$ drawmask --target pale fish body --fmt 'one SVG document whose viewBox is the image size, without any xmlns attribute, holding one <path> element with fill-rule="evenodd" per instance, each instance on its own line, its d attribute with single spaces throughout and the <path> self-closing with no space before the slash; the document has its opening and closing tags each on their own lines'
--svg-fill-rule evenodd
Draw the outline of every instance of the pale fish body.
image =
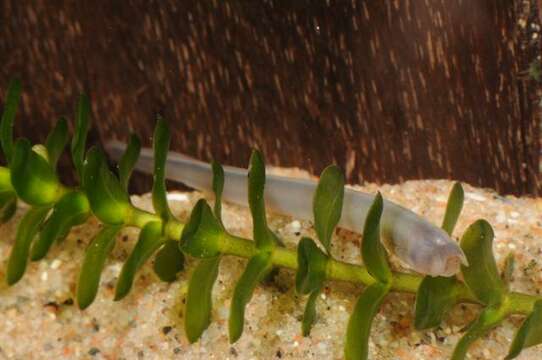
<svg viewBox="0 0 542 360">
<path fill-rule="evenodd" d="M 461 263 L 466 264 L 466 258 L 456 241 L 450 238 L 446 232 L 407 209 L 390 201 L 385 200 L 381 220 L 381 234 L 386 248 L 391 251 L 406 265 L 417 272 L 434 276 L 452 276 L 459 271 Z M 284 177 L 271 174 L 266 176 L 265 193 L 266 205 L 274 211 L 300 219 L 313 220 L 312 201 L 317 182 L 313 180 Z M 166 167 L 166 175 L 168 179 L 181 182 L 195 189 L 208 192 L 212 189 L 212 172 L 210 164 L 173 152 L 169 152 Z M 358 233 L 362 231 L 365 219 L 374 197 L 369 194 L 346 188 L 344 197 L 342 215 L 338 226 Z M 229 166 L 224 166 L 225 181 L 223 199 L 236 204 L 246 206 L 248 197 L 247 192 L 247 170 Z M 153 173 L 153 154 L 151 149 L 143 148 L 135 168 L 146 173 Z M 127 145 L 113 140 L 106 145 L 106 149 L 113 159 L 119 160 Z"/>
</svg>

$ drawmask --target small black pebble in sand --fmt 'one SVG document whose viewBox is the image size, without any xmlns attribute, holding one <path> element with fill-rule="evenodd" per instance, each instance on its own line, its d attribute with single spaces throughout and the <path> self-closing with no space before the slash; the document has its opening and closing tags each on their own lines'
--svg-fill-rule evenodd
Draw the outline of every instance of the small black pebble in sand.
<svg viewBox="0 0 542 360">
<path fill-rule="evenodd" d="M 65 300 L 62 304 L 68 306 L 70 306 L 74 304 L 74 300 L 71 298 L 69 298 Z"/>
<path fill-rule="evenodd" d="M 100 330 L 100 326 L 96 318 L 93 318 L 92 321 L 92 325 L 93 329 L 95 332 L 99 332 Z"/>
<path fill-rule="evenodd" d="M 89 355 L 93 356 L 98 355 L 96 354 L 100 353 L 100 350 L 98 348 L 94 347 L 92 347 L 88 352 Z"/>
<path fill-rule="evenodd" d="M 280 349 L 276 351 L 276 357 L 280 359 L 281 357 L 282 359 L 282 353 Z"/>
<path fill-rule="evenodd" d="M 170 326 L 166 326 L 162 328 L 162 331 L 164 335 L 167 335 L 172 329 L 172 327 Z"/>
<path fill-rule="evenodd" d="M 239 356 L 238 355 L 238 353 L 235 348 L 231 347 L 230 350 L 230 354 L 234 356 L 235 357 Z"/>
</svg>

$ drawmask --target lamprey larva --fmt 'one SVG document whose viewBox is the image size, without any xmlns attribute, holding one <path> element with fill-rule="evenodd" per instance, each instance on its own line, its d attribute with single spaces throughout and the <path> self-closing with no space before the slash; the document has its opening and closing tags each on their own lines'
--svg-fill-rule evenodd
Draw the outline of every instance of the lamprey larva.
<svg viewBox="0 0 542 360">
<path fill-rule="evenodd" d="M 416 272 L 433 276 L 451 276 L 459 272 L 461 263 L 467 265 L 466 258 L 457 242 L 450 238 L 446 232 L 407 209 L 390 201 L 385 200 L 381 222 L 381 235 L 387 249 L 391 251 L 406 265 Z M 312 199 L 318 182 L 311 180 L 283 177 L 270 174 L 266 176 L 265 195 L 266 205 L 274 211 L 302 219 L 312 220 Z M 193 188 L 203 191 L 211 191 L 212 174 L 211 165 L 175 152 L 168 152 L 166 175 L 168 179 L 181 182 Z M 358 233 L 362 231 L 365 218 L 373 200 L 373 195 L 346 188 L 345 193 L 342 215 L 338 226 Z M 247 170 L 229 166 L 224 166 L 225 180 L 223 196 L 224 200 L 241 205 L 247 205 Z M 135 168 L 148 174 L 153 172 L 153 154 L 151 149 L 146 148 L 141 150 L 141 155 Z M 110 141 L 105 148 L 114 160 L 119 160 L 127 145 L 117 141 Z"/>
</svg>

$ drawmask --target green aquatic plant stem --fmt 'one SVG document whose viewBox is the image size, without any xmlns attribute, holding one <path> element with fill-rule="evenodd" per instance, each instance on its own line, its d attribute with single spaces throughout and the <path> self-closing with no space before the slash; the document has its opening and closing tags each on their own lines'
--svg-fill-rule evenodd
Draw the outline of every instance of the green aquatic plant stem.
<svg viewBox="0 0 542 360">
<path fill-rule="evenodd" d="M 375 281 L 364 266 L 348 263 L 334 259 L 330 259 L 328 264 L 327 273 L 327 279 L 349 282 L 366 285 L 373 285 Z M 256 249 L 252 240 L 235 236 L 227 233 L 222 240 L 222 246 L 220 250 L 223 254 L 249 258 L 256 253 Z M 395 291 L 410 293 L 416 293 L 423 277 L 418 275 L 398 272 L 393 272 L 391 289 Z M 532 311 L 534 304 L 540 297 L 520 293 L 510 292 L 510 313 L 524 314 L 528 314 Z M 296 251 L 280 247 L 273 249 L 272 260 L 273 265 L 287 268 L 293 270 L 297 270 L 297 256 Z M 462 282 L 457 290 L 459 295 L 459 302 L 479 303 L 467 287 Z"/>
<path fill-rule="evenodd" d="M 330 258 L 328 264 L 326 278 L 330 280 L 343 281 L 368 286 L 376 282 L 364 266 L 349 263 Z M 249 259 L 256 254 L 257 250 L 253 241 L 248 239 L 225 233 L 220 242 L 220 252 L 225 255 L 232 255 Z M 392 272 L 391 290 L 395 291 L 415 294 L 424 277 L 418 275 L 399 272 Z M 514 292 L 510 292 L 509 297 L 510 304 L 509 309 L 510 313 L 527 315 L 533 310 L 534 304 L 541 297 Z M 290 269 L 294 271 L 298 269 L 296 250 L 282 247 L 275 247 L 272 251 L 271 261 L 273 265 Z M 163 222 L 160 216 L 138 208 L 132 205 L 131 210 L 125 225 L 142 228 L 148 223 L 154 221 Z M 174 240 L 179 240 L 185 224 L 172 217 L 164 226 L 164 233 L 167 238 Z M 459 302 L 480 303 L 463 282 L 457 288 Z M 0 167 L 0 190 L 7 190 L 12 189 L 11 184 L 5 179 L 9 179 L 9 169 L 5 167 Z M 70 191 L 68 187 L 61 187 L 63 193 Z"/>
</svg>

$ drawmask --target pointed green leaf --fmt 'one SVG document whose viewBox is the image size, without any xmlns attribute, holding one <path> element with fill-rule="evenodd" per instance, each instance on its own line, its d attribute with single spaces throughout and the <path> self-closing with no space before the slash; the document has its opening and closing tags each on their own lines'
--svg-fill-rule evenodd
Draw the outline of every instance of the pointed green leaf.
<svg viewBox="0 0 542 360">
<path fill-rule="evenodd" d="M 222 239 L 225 235 L 225 231 L 221 224 L 213 214 L 212 210 L 204 199 L 200 199 L 194 207 L 187 223 L 184 228 L 181 236 L 180 247 L 183 252 L 195 257 L 203 258 L 210 257 L 214 257 L 220 254 L 220 244 Z"/>
<path fill-rule="evenodd" d="M 114 247 L 116 236 L 122 226 L 104 226 L 100 231 L 93 239 L 86 250 L 77 285 L 76 295 L 78 305 L 80 309 L 85 309 L 93 302 L 96 296 L 102 272 L 107 258 Z"/>
<path fill-rule="evenodd" d="M 363 261 L 370 275 L 378 281 L 387 283 L 391 281 L 392 274 L 388 264 L 386 252 L 380 240 L 380 220 L 383 209 L 383 200 L 381 194 L 377 193 L 369 210 L 365 222 L 361 250 Z"/>
<path fill-rule="evenodd" d="M 538 300 L 534 305 L 533 310 L 529 316 L 524 320 L 520 328 L 517 332 L 511 345 L 506 359 L 512 359 L 518 356 L 523 349 L 540 344 L 542 343 L 542 300 Z"/>
<path fill-rule="evenodd" d="M 54 169 L 56 168 L 56 164 L 64 149 L 68 141 L 68 129 L 67 120 L 62 117 L 57 122 L 55 126 L 48 136 L 46 140 L 45 147 L 46 147 L 50 165 Z"/>
<path fill-rule="evenodd" d="M 67 236 L 72 227 L 83 223 L 90 216 L 90 207 L 86 195 L 80 191 L 72 191 L 63 196 L 55 205 L 51 214 L 44 224 L 39 237 L 32 246 L 30 258 L 34 261 L 42 259 L 47 253 L 54 241 Z"/>
<path fill-rule="evenodd" d="M 12 162 L 11 161 L 13 150 L 13 125 L 20 99 L 21 91 L 21 82 L 17 79 L 10 80 L 10 82 L 6 96 L 4 106 L 2 117 L 0 123 L 0 143 L 8 163 Z"/>
<path fill-rule="evenodd" d="M 88 197 L 89 202 L 94 215 L 103 222 L 107 224 L 122 224 L 127 220 L 130 214 L 130 204 L 129 197 L 118 180 L 109 169 L 104 156 L 102 152 L 96 148 L 92 148 L 88 153 L 84 164 L 83 175 L 83 187 Z"/>
<path fill-rule="evenodd" d="M 264 196 L 265 176 L 265 167 L 263 157 L 259 151 L 255 150 L 252 154 L 250 160 L 250 166 L 248 176 L 248 199 L 253 221 L 253 237 L 257 248 L 261 250 L 270 250 L 275 244 L 275 237 L 267 225 Z"/>
<path fill-rule="evenodd" d="M 486 308 L 482 311 L 477 319 L 472 322 L 463 337 L 457 343 L 451 358 L 451 360 L 462 360 L 466 358 L 468 349 L 473 342 L 487 334 L 492 329 L 501 323 L 508 313 L 505 307 L 493 307 L 491 306 Z"/>
<path fill-rule="evenodd" d="M 196 342 L 201 336 L 210 323 L 212 308 L 212 290 L 218 274 L 220 260 L 220 256 L 201 259 L 193 273 L 188 286 L 188 291 L 186 299 L 186 304 L 184 328 L 188 339 L 190 343 Z"/>
<path fill-rule="evenodd" d="M 461 266 L 462 273 L 466 284 L 476 297 L 483 303 L 488 305 L 500 303 L 507 290 L 500 277 L 492 251 L 493 231 L 489 223 L 484 220 L 478 220 L 469 227 L 464 234 L 461 240 L 461 246 L 468 260 L 469 266 Z"/>
<path fill-rule="evenodd" d="M 79 99 L 76 112 L 75 131 L 74 137 L 72 138 L 71 149 L 72 159 L 75 167 L 80 178 L 82 180 L 84 155 L 85 155 L 86 141 L 90 123 L 89 121 L 90 109 L 90 101 L 86 95 L 81 95 Z"/>
<path fill-rule="evenodd" d="M 256 287 L 272 268 L 271 257 L 271 253 L 267 252 L 260 252 L 250 259 L 245 270 L 236 285 L 233 295 L 230 312 L 229 323 L 229 338 L 231 345 L 239 339 L 243 332 L 245 307 L 252 297 L 254 290 Z"/>
<path fill-rule="evenodd" d="M 175 240 L 167 240 L 157 253 L 153 267 L 154 271 L 161 280 L 165 282 L 172 282 L 177 279 L 177 274 L 184 269 L 184 256 L 179 247 L 179 242 Z"/>
<path fill-rule="evenodd" d="M 13 245 L 8 262 L 6 277 L 8 285 L 12 285 L 21 279 L 26 269 L 28 258 L 28 254 L 31 243 L 38 231 L 40 226 L 49 212 L 50 208 L 48 207 L 35 207 L 28 210 L 22 219 L 18 226 L 14 245 Z"/>
<path fill-rule="evenodd" d="M 445 316 L 453 306 L 457 300 L 457 296 L 458 282 L 455 277 L 437 277 L 425 276 L 419 287 L 416 295 L 415 312 L 415 319 L 414 323 L 417 330 L 423 330 L 435 327 L 441 324 Z"/>
<path fill-rule="evenodd" d="M 118 165 L 119 175 L 119 179 L 121 184 L 125 191 L 128 191 L 128 187 L 131 174 L 136 163 L 139 157 L 141 149 L 141 143 L 139 139 L 136 135 L 132 134 L 130 137 L 128 144 L 125 151 L 122 156 Z"/>
<path fill-rule="evenodd" d="M 153 254 L 164 244 L 165 239 L 162 235 L 162 223 L 158 221 L 154 221 L 146 224 L 141 231 L 137 242 L 132 252 L 124 264 L 120 273 L 116 288 L 115 297 L 115 301 L 121 300 L 123 298 L 128 294 L 132 286 L 136 273 Z"/>
<path fill-rule="evenodd" d="M 4 192 L 0 192 L 0 224 L 4 224 L 12 218 L 16 211 L 17 207 L 17 198 L 15 193 L 11 191 Z"/>
<path fill-rule="evenodd" d="M 322 173 L 315 192 L 313 202 L 314 227 L 319 240 L 329 254 L 331 238 L 334 230 L 340 219 L 343 205 L 344 191 L 345 180 L 341 170 L 335 165 L 329 165 Z"/>
<path fill-rule="evenodd" d="M 329 257 L 319 249 L 312 239 L 303 237 L 298 244 L 297 250 L 298 268 L 296 274 L 296 291 L 300 294 L 308 294 L 318 290 L 322 287 L 326 277 L 326 273 Z"/>
<path fill-rule="evenodd" d="M 19 139 L 16 143 L 14 148 L 11 165 L 11 182 L 16 191 L 18 196 L 24 201 L 29 204 L 37 206 L 50 204 L 56 201 L 61 193 L 62 189 L 55 172 L 46 159 L 41 156 L 36 152 L 32 150 L 30 143 L 27 139 Z"/>
<path fill-rule="evenodd" d="M 214 213 L 217 219 L 222 223 L 221 214 L 221 206 L 222 196 L 224 185 L 224 171 L 222 166 L 216 161 L 212 161 L 211 165 L 213 174 L 212 187 L 215 196 Z"/>
<path fill-rule="evenodd" d="M 455 227 L 463 206 L 464 196 L 464 192 L 462 187 L 460 183 L 456 182 L 453 186 L 449 196 L 446 209 L 445 214 L 443 221 L 442 228 L 445 231 L 451 236 Z"/>
<path fill-rule="evenodd" d="M 306 304 L 303 316 L 302 325 L 302 333 L 304 337 L 309 336 L 313 325 L 316 320 L 317 313 L 316 312 L 316 302 L 320 294 L 320 290 L 314 290 L 310 295 Z"/>
<path fill-rule="evenodd" d="M 346 360 L 359 360 L 368 358 L 368 344 L 372 322 L 386 295 L 389 291 L 389 285 L 381 283 L 375 283 L 372 285 L 368 286 L 360 296 L 351 315 L 348 323 L 344 354 Z"/>
<path fill-rule="evenodd" d="M 163 220 L 167 221 L 171 216 L 170 210 L 167 201 L 167 195 L 165 179 L 165 174 L 167 157 L 170 141 L 170 132 L 166 122 L 162 118 L 158 118 L 153 137 L 154 161 L 153 183 L 152 196 L 153 205 L 155 210 Z"/>
</svg>

